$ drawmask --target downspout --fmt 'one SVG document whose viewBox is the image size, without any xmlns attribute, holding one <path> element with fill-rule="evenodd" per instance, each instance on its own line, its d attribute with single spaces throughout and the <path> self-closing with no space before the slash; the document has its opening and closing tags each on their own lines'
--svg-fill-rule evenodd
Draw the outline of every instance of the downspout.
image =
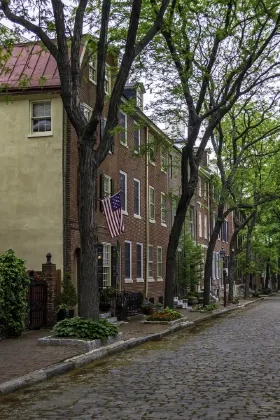
<svg viewBox="0 0 280 420">
<path fill-rule="evenodd" d="M 63 187 L 63 245 L 63 271 L 62 276 L 63 278 L 63 273 L 67 272 L 67 263 L 68 265 L 67 256 L 67 221 L 69 216 L 67 212 L 68 212 L 67 197 L 68 197 L 67 182 L 67 176 L 69 176 L 68 169 L 68 155 L 67 150 L 68 146 L 67 135 L 68 132 L 67 127 L 67 117 L 66 112 L 63 107 L 63 130 L 62 145 L 63 149 L 62 160 Z"/>
<path fill-rule="evenodd" d="M 146 155 L 145 153 L 146 165 L 145 171 L 146 179 L 146 210 L 145 208 L 146 214 L 146 264 L 145 269 L 146 267 L 145 274 L 145 298 L 149 297 L 148 296 L 148 289 L 149 267 L 149 163 L 148 142 L 148 137 L 149 131 L 147 126 L 146 131 Z"/>
</svg>

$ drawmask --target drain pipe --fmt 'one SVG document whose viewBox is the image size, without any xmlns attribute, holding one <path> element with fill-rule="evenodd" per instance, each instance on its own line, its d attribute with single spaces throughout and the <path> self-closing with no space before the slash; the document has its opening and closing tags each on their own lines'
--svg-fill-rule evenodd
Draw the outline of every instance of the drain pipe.
<svg viewBox="0 0 280 420">
<path fill-rule="evenodd" d="M 146 267 L 145 274 L 145 298 L 149 297 L 148 296 L 148 289 L 149 267 L 149 163 L 148 142 L 149 130 L 147 126 L 146 129 L 146 137 L 145 142 L 146 152 L 145 156 L 146 160 L 145 170 L 146 180 L 146 210 L 145 208 L 146 214 L 146 264 L 145 269 Z"/>
</svg>

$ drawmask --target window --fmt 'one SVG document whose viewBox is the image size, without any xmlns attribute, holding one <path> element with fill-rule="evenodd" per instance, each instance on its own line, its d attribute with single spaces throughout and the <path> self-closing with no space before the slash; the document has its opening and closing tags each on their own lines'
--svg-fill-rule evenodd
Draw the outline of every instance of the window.
<svg viewBox="0 0 280 420">
<path fill-rule="evenodd" d="M 208 184 L 205 180 L 204 185 L 204 199 L 207 200 L 208 194 Z"/>
<path fill-rule="evenodd" d="M 80 108 L 86 119 L 88 121 L 90 120 L 92 112 L 92 109 L 90 107 L 83 103 L 80 103 Z"/>
<path fill-rule="evenodd" d="M 173 166 L 172 168 L 173 163 L 173 159 L 172 155 L 169 155 L 169 159 L 168 172 L 169 178 L 172 178 L 173 174 Z"/>
<path fill-rule="evenodd" d="M 155 164 L 155 140 L 153 135 L 149 134 L 149 159 L 150 163 Z"/>
<path fill-rule="evenodd" d="M 207 219 L 207 215 L 204 215 L 204 238 L 207 239 L 208 239 L 208 226 Z"/>
<path fill-rule="evenodd" d="M 134 216 L 140 216 L 140 181 L 136 179 L 134 179 Z"/>
<path fill-rule="evenodd" d="M 121 204 L 123 212 L 127 212 L 127 174 L 121 171 L 120 172 L 120 186 Z"/>
<path fill-rule="evenodd" d="M 107 287 L 111 285 L 111 245 L 109 244 L 103 244 L 103 287 Z"/>
<path fill-rule="evenodd" d="M 198 214 L 198 223 L 199 233 L 199 237 L 202 237 L 202 216 L 200 212 Z"/>
<path fill-rule="evenodd" d="M 106 65 L 105 74 L 105 93 L 110 94 L 111 92 L 111 74 L 110 67 L 107 63 Z"/>
<path fill-rule="evenodd" d="M 149 216 L 150 220 L 154 221 L 155 219 L 155 193 L 154 188 L 150 186 L 149 189 Z"/>
<path fill-rule="evenodd" d="M 161 170 L 164 172 L 166 172 L 168 164 L 167 166 L 167 155 L 166 150 L 162 149 L 161 150 Z"/>
<path fill-rule="evenodd" d="M 148 248 L 148 255 L 149 259 L 148 264 L 148 275 L 151 280 L 153 277 L 153 248 L 154 247 L 150 246 Z"/>
<path fill-rule="evenodd" d="M 201 179 L 199 176 L 198 181 L 198 193 L 199 197 L 203 196 L 201 194 L 201 187 L 202 189 L 201 183 Z"/>
<path fill-rule="evenodd" d="M 131 280 L 132 278 L 132 262 L 131 247 L 132 243 L 129 241 L 125 241 L 125 279 L 127 280 Z"/>
<path fill-rule="evenodd" d="M 112 181 L 110 176 L 104 175 L 103 180 L 103 198 L 111 196 L 112 191 L 111 190 Z"/>
<path fill-rule="evenodd" d="M 166 226 L 166 196 L 164 193 L 161 193 L 161 224 L 165 226 Z"/>
<path fill-rule="evenodd" d="M 157 275 L 159 279 L 162 279 L 162 247 L 158 247 L 157 250 Z"/>
<path fill-rule="evenodd" d="M 137 243 L 136 248 L 136 252 L 137 270 L 137 280 L 143 280 L 143 244 L 141 243 Z"/>
<path fill-rule="evenodd" d="M 96 84 L 97 80 L 97 60 L 96 58 L 92 58 L 89 63 L 89 80 L 94 83 Z"/>
<path fill-rule="evenodd" d="M 52 129 L 51 118 L 51 101 L 43 101 L 39 102 L 32 102 L 31 105 L 31 133 L 50 133 Z"/>
<path fill-rule="evenodd" d="M 194 238 L 195 234 L 194 229 L 194 208 L 192 207 L 190 207 L 188 212 L 189 214 L 189 231 L 190 235 Z"/>
<path fill-rule="evenodd" d="M 122 129 L 122 131 L 120 133 L 120 141 L 123 145 L 127 146 L 127 115 L 121 112 L 120 115 L 120 125 Z"/>
<path fill-rule="evenodd" d="M 134 131 L 133 135 L 134 141 L 134 152 L 136 153 L 140 153 L 140 131 L 138 126 L 135 121 L 134 124 Z"/>
</svg>

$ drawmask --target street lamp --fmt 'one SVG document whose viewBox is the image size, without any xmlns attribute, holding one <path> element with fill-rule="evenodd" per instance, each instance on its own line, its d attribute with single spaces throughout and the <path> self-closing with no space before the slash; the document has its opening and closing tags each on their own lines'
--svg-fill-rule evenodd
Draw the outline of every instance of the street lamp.
<svg viewBox="0 0 280 420">
<path fill-rule="evenodd" d="M 219 253 L 221 258 L 223 262 L 223 277 L 224 293 L 224 307 L 226 307 L 226 278 L 225 261 L 226 252 L 223 247 L 220 251 Z"/>
</svg>

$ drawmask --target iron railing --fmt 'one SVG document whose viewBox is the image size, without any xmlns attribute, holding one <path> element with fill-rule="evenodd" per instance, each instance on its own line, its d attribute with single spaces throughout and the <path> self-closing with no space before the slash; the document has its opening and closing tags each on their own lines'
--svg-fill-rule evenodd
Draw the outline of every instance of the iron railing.
<svg viewBox="0 0 280 420">
<path fill-rule="evenodd" d="M 114 291 L 110 288 L 100 288 L 100 310 L 108 310 L 115 316 L 120 320 L 124 320 L 129 317 L 140 314 L 143 300 L 143 295 L 139 292 Z"/>
</svg>

